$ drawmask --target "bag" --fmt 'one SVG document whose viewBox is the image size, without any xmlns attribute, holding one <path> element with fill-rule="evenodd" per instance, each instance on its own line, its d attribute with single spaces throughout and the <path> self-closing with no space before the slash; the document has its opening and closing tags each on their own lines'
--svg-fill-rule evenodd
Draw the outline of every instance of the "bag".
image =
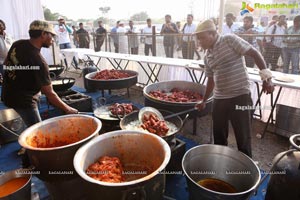
<svg viewBox="0 0 300 200">
<path fill-rule="evenodd" d="M 277 47 L 273 45 L 274 37 L 274 36 L 271 37 L 271 41 L 269 42 L 267 42 L 265 37 L 264 37 L 263 41 L 263 45 L 265 48 L 272 47 L 270 48 L 275 47 Z M 275 23 L 273 30 L 272 29 L 272 34 L 273 35 L 275 34 L 277 26 L 276 25 Z"/>
</svg>

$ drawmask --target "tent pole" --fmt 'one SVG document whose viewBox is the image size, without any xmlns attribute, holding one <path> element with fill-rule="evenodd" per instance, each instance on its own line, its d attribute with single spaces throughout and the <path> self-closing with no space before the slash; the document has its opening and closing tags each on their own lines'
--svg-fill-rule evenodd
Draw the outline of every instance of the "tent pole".
<svg viewBox="0 0 300 200">
<path fill-rule="evenodd" d="M 222 33 L 223 23 L 224 14 L 225 0 L 221 0 L 220 2 L 220 6 L 219 10 L 220 12 L 218 25 L 218 29 L 220 34 Z"/>
</svg>

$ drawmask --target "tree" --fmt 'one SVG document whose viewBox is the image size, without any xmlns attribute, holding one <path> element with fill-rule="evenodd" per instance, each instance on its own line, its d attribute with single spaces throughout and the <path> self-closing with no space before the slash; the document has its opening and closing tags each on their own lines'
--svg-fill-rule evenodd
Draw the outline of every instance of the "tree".
<svg viewBox="0 0 300 200">
<path fill-rule="evenodd" d="M 60 13 L 52 13 L 52 12 L 49 8 L 43 7 L 44 15 L 45 20 L 50 21 L 57 21 L 58 17 L 61 16 L 65 18 L 67 21 L 68 19 L 68 18 L 64 16 L 59 14 Z"/>
<path fill-rule="evenodd" d="M 104 17 L 104 15 L 108 13 L 108 12 L 111 8 L 107 6 L 103 7 L 100 7 L 99 9 L 102 13 L 102 17 Z"/>
<path fill-rule="evenodd" d="M 130 20 L 137 21 L 146 21 L 149 17 L 147 13 L 148 12 L 143 11 L 139 13 L 137 13 L 135 14 L 130 17 Z"/>
<path fill-rule="evenodd" d="M 102 21 L 104 25 L 105 24 L 109 24 L 109 22 L 110 22 L 108 18 L 102 17 L 100 17 L 95 20 L 94 21 L 93 25 L 94 27 L 98 27 L 98 21 Z"/>
<path fill-rule="evenodd" d="M 240 6 L 235 3 L 226 3 L 225 6 L 224 11 L 225 15 L 227 13 L 232 13 L 236 16 L 240 13 L 241 9 L 240 10 Z"/>
</svg>

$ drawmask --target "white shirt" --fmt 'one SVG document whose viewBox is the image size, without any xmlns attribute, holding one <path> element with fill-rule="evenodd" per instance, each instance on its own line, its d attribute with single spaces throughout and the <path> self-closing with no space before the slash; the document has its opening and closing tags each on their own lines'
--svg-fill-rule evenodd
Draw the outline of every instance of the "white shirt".
<svg viewBox="0 0 300 200">
<path fill-rule="evenodd" d="M 193 34 L 196 30 L 196 25 L 194 24 L 186 24 L 183 31 L 183 34 Z M 189 38 L 189 36 L 183 36 L 183 41 L 187 42 L 192 40 L 196 41 L 195 37 Z"/>
<path fill-rule="evenodd" d="M 285 33 L 285 27 L 283 26 L 279 26 L 276 24 L 275 24 L 271 26 L 267 29 L 266 34 L 268 35 L 272 35 L 273 33 L 275 25 L 276 27 L 276 31 L 275 29 L 274 35 L 284 35 Z M 278 46 L 276 47 L 283 48 L 284 46 L 283 41 L 283 37 L 278 37 L 274 36 L 273 45 Z M 269 42 L 271 41 L 271 37 L 266 37 L 266 41 Z"/>
<path fill-rule="evenodd" d="M 70 40 L 69 33 L 65 25 L 62 26 L 56 25 L 54 29 L 55 29 L 56 35 L 57 33 L 58 43 L 61 44 L 70 43 Z"/>
<path fill-rule="evenodd" d="M 7 48 L 4 36 L 0 35 L 0 64 L 1 66 L 4 62 L 8 52 L 8 48 Z"/>
<path fill-rule="evenodd" d="M 138 41 L 138 37 L 137 33 L 138 33 L 136 28 L 135 27 L 131 28 L 129 26 L 129 30 L 128 28 L 127 32 L 131 31 L 132 33 L 136 33 L 134 34 L 130 34 L 128 35 L 128 39 L 129 47 L 132 48 L 138 47 L 139 43 Z"/>
<path fill-rule="evenodd" d="M 148 26 L 143 29 L 143 34 L 147 34 L 145 36 L 145 44 L 152 45 L 152 27 L 148 27 Z"/>
<path fill-rule="evenodd" d="M 230 28 L 227 24 L 226 22 L 224 25 L 223 23 L 222 30 L 222 35 L 233 34 L 234 34 L 235 31 L 239 28 L 238 24 L 233 23 Z"/>
<path fill-rule="evenodd" d="M 119 53 L 122 53 L 127 54 L 128 52 L 128 40 L 127 35 L 124 34 L 128 31 L 125 28 L 120 26 L 120 27 L 117 28 L 117 34 L 118 32 L 117 36 L 119 37 Z"/>
</svg>

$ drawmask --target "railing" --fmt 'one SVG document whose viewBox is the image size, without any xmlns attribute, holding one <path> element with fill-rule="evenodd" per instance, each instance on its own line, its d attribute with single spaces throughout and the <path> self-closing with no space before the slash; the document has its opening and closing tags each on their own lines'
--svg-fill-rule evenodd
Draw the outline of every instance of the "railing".
<svg viewBox="0 0 300 200">
<path fill-rule="evenodd" d="M 144 55 L 148 55 L 164 57 L 169 57 L 191 59 L 203 59 L 204 52 L 198 44 L 194 36 L 187 34 L 143 34 L 139 33 L 135 34 L 115 33 L 106 33 L 108 34 L 100 35 L 93 34 L 90 37 L 90 48 L 92 48 L 96 51 L 104 51 L 122 53 Z M 239 36 L 247 41 L 260 51 L 267 65 L 270 69 L 287 73 L 299 74 L 299 63 L 300 35 L 276 35 L 254 34 L 240 34 Z M 247 67 L 254 67 L 255 63 L 254 60 L 246 56 L 245 60 Z"/>
</svg>

